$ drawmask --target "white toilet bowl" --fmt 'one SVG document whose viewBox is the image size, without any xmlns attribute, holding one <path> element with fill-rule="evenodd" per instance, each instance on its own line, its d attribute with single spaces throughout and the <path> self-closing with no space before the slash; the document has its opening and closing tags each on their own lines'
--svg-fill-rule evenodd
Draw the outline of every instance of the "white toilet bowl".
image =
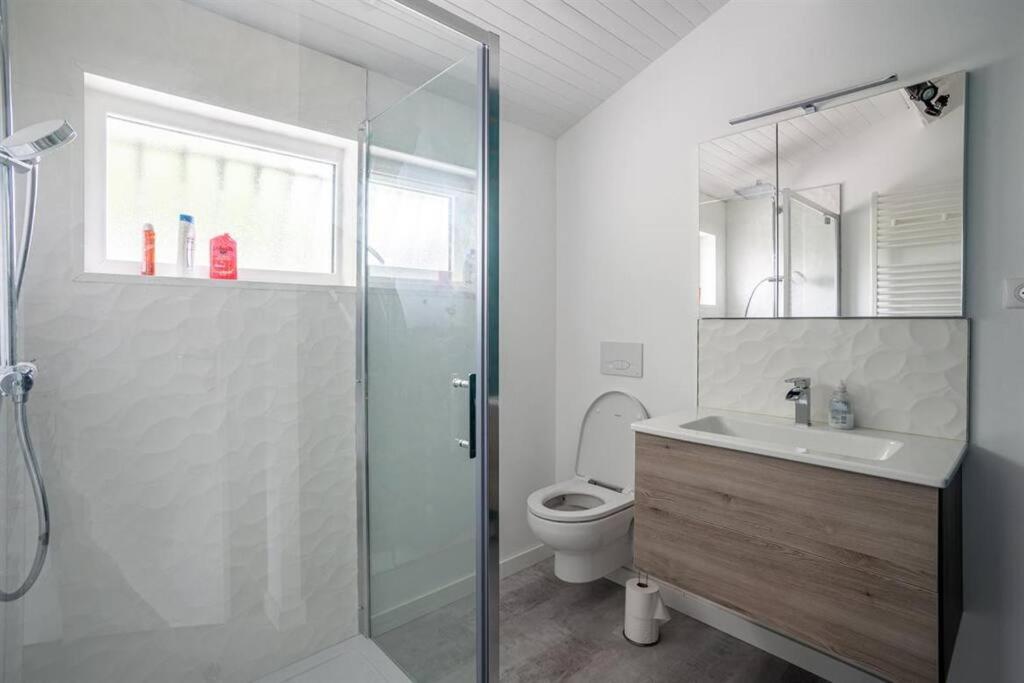
<svg viewBox="0 0 1024 683">
<path fill-rule="evenodd" d="M 568 582 L 581 583 L 596 580 L 631 562 L 632 546 L 634 455 L 631 422 L 647 418 L 647 412 L 637 399 L 621 392 L 607 392 L 592 403 L 584 419 L 577 451 L 576 477 L 532 492 L 527 501 L 529 526 L 538 539 L 554 550 L 556 577 Z"/>
<path fill-rule="evenodd" d="M 633 493 L 618 492 L 591 484 L 580 477 L 535 491 L 528 499 L 529 526 L 538 539 L 555 550 L 555 574 L 564 581 L 578 583 L 593 581 L 630 562 L 632 550 Z"/>
</svg>

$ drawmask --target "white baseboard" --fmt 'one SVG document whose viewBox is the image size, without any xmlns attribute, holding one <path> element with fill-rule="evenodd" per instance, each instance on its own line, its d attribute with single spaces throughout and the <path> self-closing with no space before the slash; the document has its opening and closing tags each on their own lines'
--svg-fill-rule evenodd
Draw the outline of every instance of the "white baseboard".
<svg viewBox="0 0 1024 683">
<path fill-rule="evenodd" d="M 469 575 L 407 602 L 384 611 L 371 617 L 374 633 L 379 635 L 443 607 L 473 593 L 475 585 L 475 575 Z M 500 574 L 502 578 L 515 573 L 546 559 L 552 555 L 552 551 L 542 544 L 513 555 L 500 562 Z"/>
<path fill-rule="evenodd" d="M 757 625 L 734 612 L 703 598 L 651 577 L 651 581 L 659 586 L 664 603 L 671 608 L 793 664 L 833 683 L 883 683 L 880 679 L 778 633 Z M 622 585 L 637 575 L 632 569 L 621 568 L 606 578 Z"/>
<path fill-rule="evenodd" d="M 514 574 L 546 559 L 553 555 L 553 551 L 542 543 L 526 550 L 513 555 L 501 561 L 500 566 L 500 574 L 501 578 Z"/>
</svg>

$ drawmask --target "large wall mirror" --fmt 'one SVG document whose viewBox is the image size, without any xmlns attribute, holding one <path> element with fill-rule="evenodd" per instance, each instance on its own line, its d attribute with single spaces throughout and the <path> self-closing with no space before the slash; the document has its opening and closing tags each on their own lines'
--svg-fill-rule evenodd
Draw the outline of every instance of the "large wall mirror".
<svg viewBox="0 0 1024 683">
<path fill-rule="evenodd" d="M 706 142 L 700 145 L 700 203 L 699 218 L 700 312 L 703 317 L 794 317 L 959 316 L 963 315 L 963 197 L 965 77 L 959 73 L 825 108 L 794 118 Z"/>
</svg>

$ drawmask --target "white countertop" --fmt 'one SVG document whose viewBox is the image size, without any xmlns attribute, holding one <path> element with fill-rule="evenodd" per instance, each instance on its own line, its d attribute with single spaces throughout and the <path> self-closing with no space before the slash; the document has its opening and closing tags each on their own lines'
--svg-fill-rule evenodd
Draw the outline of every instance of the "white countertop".
<svg viewBox="0 0 1024 683">
<path fill-rule="evenodd" d="M 784 459 L 938 488 L 945 488 L 954 476 L 966 452 L 966 442 L 955 440 L 860 428 L 843 432 L 902 442 L 901 447 L 887 459 L 875 460 L 835 454 L 816 454 L 812 452 L 796 452 L 792 449 L 770 443 L 682 428 L 681 425 L 702 417 L 721 416 L 762 424 L 793 426 L 793 420 L 782 418 L 710 409 L 700 409 L 680 412 L 633 423 L 631 428 L 637 432 Z M 827 425 L 815 424 L 809 427 L 798 428 L 828 433 L 833 431 Z"/>
</svg>

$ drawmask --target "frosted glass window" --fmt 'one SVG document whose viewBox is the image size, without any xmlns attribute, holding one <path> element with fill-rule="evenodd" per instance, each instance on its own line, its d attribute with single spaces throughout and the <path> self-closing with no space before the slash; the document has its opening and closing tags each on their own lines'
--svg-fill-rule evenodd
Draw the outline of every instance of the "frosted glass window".
<svg viewBox="0 0 1024 683">
<path fill-rule="evenodd" d="M 699 304 L 703 306 L 717 306 L 717 272 L 716 235 L 701 231 L 699 235 Z"/>
<path fill-rule="evenodd" d="M 151 223 L 157 228 L 156 259 L 159 264 L 175 264 L 179 213 L 194 215 L 196 224 L 196 261 L 199 266 L 209 265 L 209 239 L 228 231 L 238 244 L 238 269 L 316 273 L 334 273 L 334 254 L 337 168 L 335 164 L 240 143 L 129 120 L 107 116 L 106 259 L 117 261 L 139 261 L 142 224 Z"/>
<path fill-rule="evenodd" d="M 371 250 L 371 257 L 380 262 L 371 264 L 390 268 L 438 272 L 449 272 L 451 268 L 452 201 L 450 196 L 379 182 L 371 182 L 369 186 L 368 205 L 368 245 Z"/>
</svg>

